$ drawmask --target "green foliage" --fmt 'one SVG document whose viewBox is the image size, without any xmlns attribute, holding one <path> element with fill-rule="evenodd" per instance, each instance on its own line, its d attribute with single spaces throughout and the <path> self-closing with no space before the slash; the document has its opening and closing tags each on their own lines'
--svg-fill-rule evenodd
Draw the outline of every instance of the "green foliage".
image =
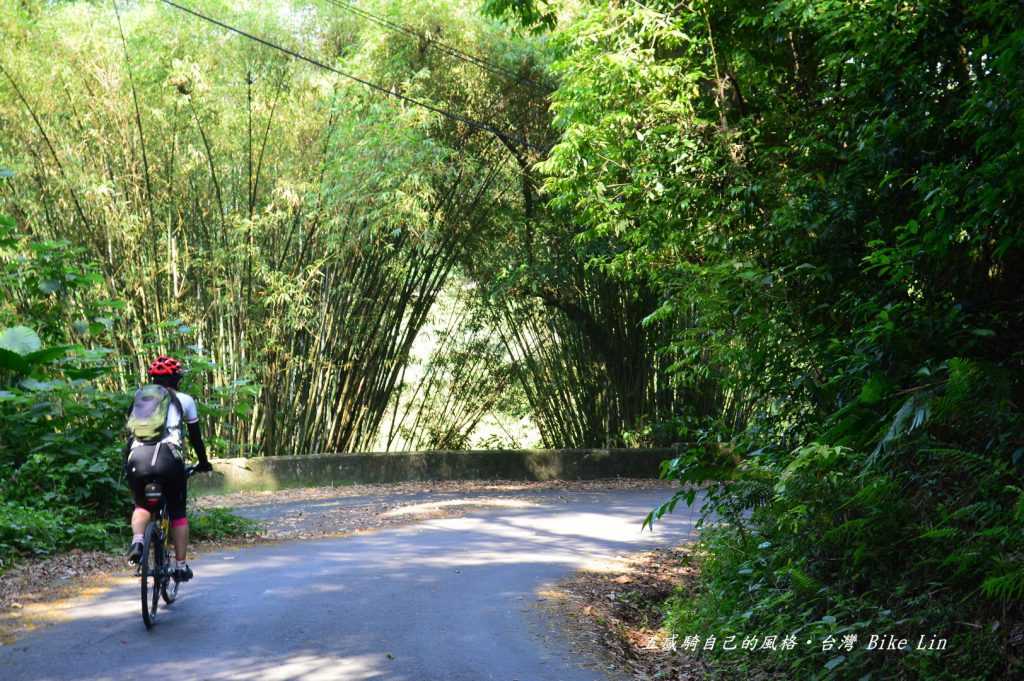
<svg viewBox="0 0 1024 681">
<path fill-rule="evenodd" d="M 555 3 L 544 0 L 485 0 L 482 7 L 483 13 L 492 17 L 510 20 L 513 24 L 535 32 L 553 29 L 557 22 Z"/>
<path fill-rule="evenodd" d="M 719 637 L 746 632 L 796 634 L 814 644 L 760 657 L 720 652 L 716 658 L 726 676 L 765 667 L 803 676 L 820 674 L 837 653 L 822 651 L 821 642 L 826 636 L 858 635 L 859 646 L 845 654 L 839 677 L 872 673 L 884 678 L 981 679 L 1012 675 L 1015 663 L 991 652 L 1010 646 L 1000 625 L 1005 609 L 1019 605 L 1024 528 L 1019 515 L 1006 512 L 1021 502 L 1013 471 L 984 457 L 956 450 L 932 450 L 902 447 L 886 463 L 865 468 L 865 457 L 842 446 L 812 445 L 798 450 L 779 471 L 768 503 L 753 506 L 750 518 L 705 530 L 701 588 L 694 597 L 678 597 L 671 609 L 671 627 L 680 636 L 714 633 Z M 895 656 L 863 650 L 870 635 L 889 632 L 914 640 L 922 634 L 948 638 L 948 649 Z"/>
<path fill-rule="evenodd" d="M 81 259 L 82 252 L 67 242 L 44 242 L 8 231 L 0 249 L 0 270 L 5 291 L 11 293 L 0 306 L 0 319 L 40 323 L 43 333 L 21 323 L 0 330 L 0 558 L 5 565 L 16 555 L 34 555 L 72 548 L 107 548 L 124 538 L 131 499 L 123 478 L 124 421 L 130 393 L 104 384 L 118 368 L 110 350 L 90 343 L 88 328 L 81 334 L 67 321 L 86 308 L 76 296 L 96 284 L 86 273 L 94 271 L 96 265 Z M 203 401 L 203 414 L 246 403 L 237 393 L 252 391 L 248 385 L 228 385 L 213 390 L 215 400 Z M 42 269 L 67 283 L 63 294 L 35 284 Z M 199 388 L 204 372 L 200 356 L 193 354 L 192 386 Z M 72 338 L 92 344 L 66 344 Z"/>
<path fill-rule="evenodd" d="M 904 631 L 948 636 L 950 649 L 899 656 L 791 650 L 763 665 L 792 677 L 1009 678 L 1022 670 L 1009 651 L 1021 623 L 1022 546 L 1019 513 L 1024 387 L 1024 292 L 1022 211 L 1015 187 L 1023 178 L 1020 111 L 1024 108 L 1024 9 L 1012 3 L 791 1 L 762 3 L 704 0 L 692 4 L 595 2 L 555 33 L 561 82 L 552 105 L 561 138 L 541 167 L 551 208 L 572 213 L 576 246 L 595 269 L 652 286 L 660 305 L 646 320 L 669 327 L 670 377 L 694 392 L 706 381 L 720 389 L 707 409 L 686 413 L 686 439 L 698 441 L 665 466 L 664 474 L 686 486 L 647 518 L 649 523 L 703 491 L 707 512 L 726 525 L 706 530 L 702 588 L 694 599 L 680 598 L 673 615 L 678 634 L 813 633 Z M 760 657 L 720 654 L 727 678 L 756 673 Z"/>
<path fill-rule="evenodd" d="M 38 556 L 72 548 L 101 550 L 115 548 L 124 538 L 126 530 L 121 523 L 84 520 L 70 509 L 62 510 L 33 508 L 10 502 L 0 502 L 0 572 L 9 565 L 13 555 Z"/>
<path fill-rule="evenodd" d="M 828 429 L 821 441 L 787 452 L 764 451 L 743 457 L 696 449 L 666 463 L 664 476 L 705 488 L 705 514 L 728 524 L 705 529 L 701 587 L 694 598 L 679 597 L 671 610 L 672 627 L 681 636 L 712 632 L 720 637 L 743 632 L 796 633 L 816 643 L 766 659 L 722 652 L 715 656 L 724 674 L 743 674 L 765 667 L 803 675 L 823 674 L 835 656 L 822 651 L 819 643 L 826 635 L 857 634 L 861 644 L 834 665 L 840 677 L 872 673 L 894 678 L 981 679 L 1017 674 L 1017 663 L 996 652 L 1009 647 L 1019 616 L 1024 569 L 1024 520 L 1018 444 L 1024 432 L 1019 410 L 1006 399 L 1013 389 L 1005 371 L 974 361 L 955 359 L 928 375 L 934 387 L 909 397 L 869 380 L 856 402 L 831 419 L 847 425 Z M 946 651 L 917 651 L 895 658 L 862 650 L 869 635 L 893 631 L 912 640 L 923 633 L 949 639 Z M 698 492 L 691 486 L 649 516 L 651 522 L 683 500 L 693 502 Z M 951 446 L 951 442 L 973 443 L 975 450 Z M 874 420 L 857 410 L 876 413 Z"/>
<path fill-rule="evenodd" d="M 13 220 L 0 219 L 0 284 L 6 295 L 0 306 L 0 320 L 13 324 L 0 330 L 0 564 L 8 564 L 14 555 L 37 555 L 70 548 L 108 548 L 118 535 L 116 519 L 123 518 L 128 503 L 120 477 L 119 432 L 125 396 L 98 389 L 84 378 L 105 373 L 95 367 L 98 354 L 82 346 L 68 344 L 66 320 L 80 309 L 78 294 L 96 284 L 90 264 L 80 261 L 81 252 L 64 243 L 31 240 L 15 234 Z M 17 321 L 30 319 L 43 333 Z"/>
<path fill-rule="evenodd" d="M 260 523 L 234 514 L 228 509 L 216 508 L 196 514 L 191 514 L 190 525 L 190 537 L 194 540 L 221 541 L 255 535 L 260 531 Z"/>
<path fill-rule="evenodd" d="M 10 329 L 0 342 L 0 464 L 20 525 L 56 528 L 35 513 L 67 497 L 99 519 L 114 475 L 107 424 L 119 393 L 135 384 L 145 353 L 172 348 L 198 367 L 188 388 L 217 406 L 219 446 L 227 450 L 361 448 L 378 434 L 416 337 L 448 275 L 457 269 L 477 285 L 481 336 L 437 356 L 422 404 L 446 413 L 445 423 L 413 430 L 432 443 L 462 444 L 477 411 L 451 408 L 446 390 L 485 398 L 494 378 L 516 380 L 548 444 L 687 443 L 663 473 L 685 486 L 646 521 L 701 498 L 707 511 L 702 585 L 671 610 L 676 633 L 932 633 L 949 638 L 949 649 L 892 656 L 815 650 L 761 657 L 715 656 L 728 677 L 774 670 L 789 677 L 1008 678 L 1022 673 L 1012 643 L 1023 625 L 1024 319 L 1024 215 L 1018 189 L 1024 185 L 1024 10 L 1019 3 L 801 0 L 567 3 L 487 0 L 485 12 L 550 36 L 505 40 L 493 25 L 440 2 L 380 6 L 381 12 L 422 32 L 419 39 L 362 25 L 317 7 L 287 16 L 246 2 L 228 12 L 232 20 L 408 94 L 516 131 L 550 154 L 516 148 L 510 170 L 500 143 L 418 109 L 393 106 L 345 83 L 280 62 L 256 46 L 143 4 L 124 13 L 125 43 L 110 9 L 93 3 L 27 3 L 0 18 L 3 47 L 0 114 L 14 143 L 0 139 L 0 191 L 25 231 L 0 219 L 0 329 Z M 543 84 L 550 54 L 559 87 L 549 96 L 524 96 L 521 85 L 476 70 L 430 45 L 438 34 Z M 252 365 L 260 366 L 262 390 L 246 380 Z"/>
</svg>

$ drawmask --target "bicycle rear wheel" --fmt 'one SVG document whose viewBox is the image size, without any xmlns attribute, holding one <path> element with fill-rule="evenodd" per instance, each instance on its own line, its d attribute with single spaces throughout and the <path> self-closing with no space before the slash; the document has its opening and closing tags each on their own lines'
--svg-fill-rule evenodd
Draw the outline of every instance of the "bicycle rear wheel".
<svg viewBox="0 0 1024 681">
<path fill-rule="evenodd" d="M 150 522 L 146 528 L 143 541 L 143 549 L 140 564 L 141 588 L 141 602 L 143 619 L 147 629 L 151 629 L 155 623 L 160 595 L 161 575 L 163 556 L 162 543 L 160 539 L 156 522 Z"/>
</svg>

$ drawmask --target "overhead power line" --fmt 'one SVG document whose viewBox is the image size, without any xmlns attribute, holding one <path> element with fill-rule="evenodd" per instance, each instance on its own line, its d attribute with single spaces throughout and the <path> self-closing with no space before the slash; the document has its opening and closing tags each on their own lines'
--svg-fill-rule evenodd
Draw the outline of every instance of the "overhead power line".
<svg viewBox="0 0 1024 681">
<path fill-rule="evenodd" d="M 454 121 L 462 123 L 478 130 L 492 134 L 510 148 L 517 146 L 543 152 L 520 136 L 464 115 L 450 111 L 421 100 L 402 94 L 391 89 L 355 75 L 343 71 L 293 50 L 252 34 L 197 11 L 181 5 L 171 0 L 159 0 L 165 4 L 195 17 L 287 55 L 294 59 L 305 62 L 353 81 L 373 90 L 411 105 L 425 109 Z"/>
<path fill-rule="evenodd" d="M 325 0 L 330 4 L 389 29 L 426 42 L 431 47 L 454 58 L 474 65 L 493 74 L 504 78 L 516 84 L 528 87 L 546 95 L 551 90 L 529 78 L 522 76 L 507 68 L 434 38 L 409 26 L 398 23 L 359 7 L 347 0 Z"/>
</svg>

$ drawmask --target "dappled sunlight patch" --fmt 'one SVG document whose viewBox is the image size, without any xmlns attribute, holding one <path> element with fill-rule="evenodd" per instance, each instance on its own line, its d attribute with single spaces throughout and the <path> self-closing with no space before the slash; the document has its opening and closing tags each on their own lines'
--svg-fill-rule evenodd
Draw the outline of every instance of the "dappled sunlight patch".
<svg viewBox="0 0 1024 681">
<path fill-rule="evenodd" d="M 404 496 L 427 494 L 444 494 L 483 493 L 506 494 L 546 490 L 562 490 L 572 492 L 596 492 L 612 490 L 674 489 L 673 484 L 658 479 L 599 479 L 576 481 L 552 480 L 548 481 L 472 480 L 446 481 L 417 481 L 400 483 L 358 484 L 339 486 L 293 488 L 269 491 L 244 491 L 217 495 L 213 494 L 195 497 L 196 508 L 203 509 L 222 507 L 241 508 L 273 504 L 362 497 L 389 497 L 398 502 Z"/>
<path fill-rule="evenodd" d="M 39 627 L 69 620 L 74 609 L 130 579 L 123 557 L 96 551 L 75 550 L 64 554 L 27 560 L 11 568 L 0 577 L 0 645 L 11 645 L 22 635 Z"/>
<path fill-rule="evenodd" d="M 97 599 L 114 588 L 137 583 L 137 579 L 125 574 L 114 576 L 101 573 L 93 573 L 59 585 L 49 582 L 42 584 L 38 591 L 21 593 L 18 601 L 13 601 L 0 615 L 0 645 L 13 645 L 19 637 L 40 627 L 71 621 L 86 611 L 81 606 L 89 605 L 88 618 L 105 618 L 123 616 L 138 609 L 137 601 L 102 601 Z"/>
<path fill-rule="evenodd" d="M 544 544 L 585 547 L 588 543 L 599 540 L 631 542 L 643 535 L 651 535 L 648 531 L 641 529 L 641 518 L 618 517 L 596 513 L 561 513 L 548 516 L 534 516 L 512 517 L 504 519 L 509 525 L 520 528 L 533 535 L 533 541 Z M 673 524 L 687 527 L 690 534 L 695 537 L 697 518 L 688 518 L 680 514 L 672 519 Z"/>
<path fill-rule="evenodd" d="M 493 508 L 529 508 L 538 507 L 537 503 L 530 502 L 523 500 L 498 498 L 500 499 L 456 499 L 408 505 L 389 510 L 380 515 L 384 518 L 399 518 L 403 517 L 424 518 L 446 517 L 446 514 Z"/>
<path fill-rule="evenodd" d="M 239 555 L 229 553 L 205 557 L 193 558 L 190 563 L 197 571 L 201 570 L 204 578 L 222 578 L 231 576 L 251 569 L 251 566 L 243 561 L 238 561 Z M 272 569 L 291 566 L 301 561 L 300 558 L 282 553 L 261 556 L 260 565 Z"/>
<path fill-rule="evenodd" d="M 26 605 L 60 595 L 63 589 L 81 584 L 81 580 L 100 574 L 112 574 L 128 570 L 122 556 L 102 552 L 74 550 L 63 554 L 27 559 L 13 566 L 0 576 L 0 613 L 12 609 L 19 609 Z"/>
<path fill-rule="evenodd" d="M 457 518 L 473 511 L 496 509 L 522 510 L 542 505 L 569 503 L 581 494 L 596 494 L 626 490 L 669 490 L 666 482 L 657 480 L 613 479 L 609 480 L 525 482 L 495 481 L 439 481 L 280 490 L 276 492 L 242 492 L 202 498 L 195 503 L 199 509 L 232 508 L 241 515 L 258 519 L 263 525 L 262 534 L 250 543 L 282 540 L 301 540 L 340 537 L 430 520 Z M 537 495 L 541 492 L 566 493 Z"/>
<path fill-rule="evenodd" d="M 337 658 L 309 653 L 297 655 L 277 661 L 273 667 L 257 669 L 249 672 L 243 667 L 222 675 L 214 675 L 211 679 L 229 678 L 233 680 L 286 681 L 299 678 L 305 681 L 334 681 L 340 678 L 351 678 L 356 675 L 360 678 L 371 678 L 383 676 L 383 672 L 374 671 L 387 663 L 387 654 L 366 655 L 343 658 Z"/>
<path fill-rule="evenodd" d="M 216 666 L 225 660 L 219 660 L 212 665 L 209 660 L 188 661 L 182 660 L 157 666 L 150 673 L 157 678 L 195 678 L 211 681 L 334 681 L 340 679 L 355 679 L 368 680 L 395 677 L 385 672 L 393 656 L 385 652 L 340 657 L 311 651 L 297 651 L 287 655 L 249 656 L 230 657 L 229 669 L 218 671 Z"/>
</svg>

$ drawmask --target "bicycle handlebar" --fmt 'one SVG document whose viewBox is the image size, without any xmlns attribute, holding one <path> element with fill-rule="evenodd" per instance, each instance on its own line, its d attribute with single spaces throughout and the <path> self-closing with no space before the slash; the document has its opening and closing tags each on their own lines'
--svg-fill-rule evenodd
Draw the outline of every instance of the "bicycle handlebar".
<svg viewBox="0 0 1024 681">
<path fill-rule="evenodd" d="M 192 464 L 194 465 L 187 466 L 185 470 L 185 475 L 186 479 L 190 478 L 197 472 L 198 464 Z"/>
</svg>

